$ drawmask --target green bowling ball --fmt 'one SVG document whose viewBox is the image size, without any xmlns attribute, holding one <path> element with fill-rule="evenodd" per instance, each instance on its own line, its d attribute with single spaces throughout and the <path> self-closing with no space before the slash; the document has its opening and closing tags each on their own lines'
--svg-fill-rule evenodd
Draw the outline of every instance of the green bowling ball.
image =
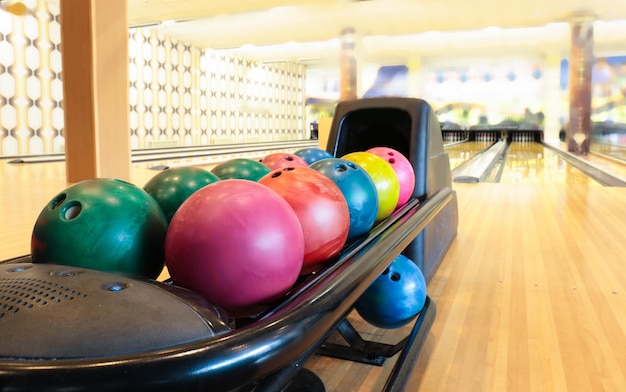
<svg viewBox="0 0 626 392">
<path fill-rule="evenodd" d="M 190 166 L 186 167 L 177 167 L 167 169 L 157 174 L 144 185 L 143 189 L 156 200 L 164 212 L 169 223 L 173 216 L 183 202 L 192 194 L 196 191 L 205 186 L 220 180 L 218 176 L 203 168 Z"/>
<path fill-rule="evenodd" d="M 164 243 L 168 225 L 167 219 L 156 200 L 141 188 L 127 182 L 115 179 L 91 179 L 74 184 L 57 195 L 44 207 L 35 223 L 31 240 L 32 263 L 48 263 L 80 267 L 156 279 L 164 268 Z"/>
<path fill-rule="evenodd" d="M 221 179 L 244 179 L 254 181 L 258 181 L 262 177 L 270 172 L 270 169 L 262 163 L 256 160 L 245 158 L 234 158 L 217 165 L 210 171 Z"/>
</svg>

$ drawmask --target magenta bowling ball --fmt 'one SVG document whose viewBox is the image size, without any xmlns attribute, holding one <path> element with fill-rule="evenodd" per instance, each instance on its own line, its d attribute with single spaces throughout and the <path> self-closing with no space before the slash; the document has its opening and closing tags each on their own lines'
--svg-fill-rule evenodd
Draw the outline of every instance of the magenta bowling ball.
<svg viewBox="0 0 626 392">
<path fill-rule="evenodd" d="M 281 152 L 279 153 L 272 153 L 265 156 L 259 161 L 272 170 L 287 167 L 294 167 L 299 166 L 304 167 L 308 167 L 309 164 L 303 159 L 292 153 Z"/>
<path fill-rule="evenodd" d="M 199 293 L 210 302 L 224 308 L 231 317 L 246 317 L 260 312 L 282 297 L 294 285 L 302 269 L 304 253 L 304 236 L 298 217 L 286 200 L 273 190 L 259 183 L 242 179 L 226 179 L 206 186 L 192 194 L 179 208 L 172 220 L 168 229 L 165 242 L 166 265 L 175 284 Z"/>
<path fill-rule="evenodd" d="M 382 274 L 372 283 L 355 303 L 355 308 L 360 316 L 369 323 L 380 328 L 392 329 L 401 327 L 407 324 L 419 314 L 425 305 L 427 294 L 427 285 L 423 273 L 415 263 L 404 255 L 400 254 L 392 262 Z"/>
<path fill-rule="evenodd" d="M 355 163 L 350 161 L 338 158 L 327 158 L 312 163 L 309 167 L 320 172 L 328 177 L 339 187 L 343 194 L 349 207 L 350 219 L 350 227 L 348 236 L 348 240 L 351 240 L 369 232 L 374 225 L 378 211 L 378 194 L 374 183 L 368 173 Z"/>
<path fill-rule="evenodd" d="M 400 194 L 396 208 L 397 208 L 406 204 L 413 194 L 415 186 L 415 175 L 413 167 L 409 160 L 401 153 L 394 149 L 386 147 L 376 147 L 367 150 L 367 152 L 373 153 L 386 160 L 393 168 L 397 176 L 400 188 Z"/>
</svg>

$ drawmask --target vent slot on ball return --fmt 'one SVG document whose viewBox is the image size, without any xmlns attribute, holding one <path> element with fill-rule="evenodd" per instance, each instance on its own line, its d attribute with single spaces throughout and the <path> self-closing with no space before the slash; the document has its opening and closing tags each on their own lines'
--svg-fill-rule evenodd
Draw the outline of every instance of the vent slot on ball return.
<svg viewBox="0 0 626 392">
<path fill-rule="evenodd" d="M 86 295 L 76 290 L 53 282 L 40 279 L 12 277 L 0 278 L 0 321 L 9 315 L 18 313 L 19 309 L 30 309 L 36 306 L 42 306 L 61 303 L 63 301 L 70 301 L 75 299 L 84 298 Z"/>
</svg>

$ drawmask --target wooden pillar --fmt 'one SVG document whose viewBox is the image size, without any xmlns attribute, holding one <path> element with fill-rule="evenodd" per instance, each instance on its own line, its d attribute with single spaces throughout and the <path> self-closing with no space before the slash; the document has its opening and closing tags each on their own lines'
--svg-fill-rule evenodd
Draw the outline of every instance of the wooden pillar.
<svg viewBox="0 0 626 392">
<path fill-rule="evenodd" d="M 357 62 L 355 48 L 356 50 L 356 41 L 355 30 L 352 28 L 346 28 L 341 31 L 340 66 L 340 100 L 349 100 L 357 98 Z"/>
<path fill-rule="evenodd" d="M 130 181 L 130 155 L 128 57 L 127 0 L 61 0 L 60 5 L 64 100 L 66 172 L 68 184 L 92 178 L 115 178 Z"/>
<path fill-rule="evenodd" d="M 591 133 L 591 100 L 592 94 L 591 89 L 594 45 L 593 36 L 593 19 L 581 16 L 571 23 L 571 40 L 569 74 L 569 127 L 567 133 L 567 141 L 568 151 L 578 154 L 585 155 L 589 153 Z"/>
</svg>

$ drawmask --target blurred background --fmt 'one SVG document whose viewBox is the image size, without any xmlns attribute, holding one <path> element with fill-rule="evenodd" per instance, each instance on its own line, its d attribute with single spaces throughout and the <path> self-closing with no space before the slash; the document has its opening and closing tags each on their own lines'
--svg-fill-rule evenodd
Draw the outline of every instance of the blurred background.
<svg viewBox="0 0 626 392">
<path fill-rule="evenodd" d="M 576 0 L 505 2 L 494 0 L 380 0 L 262 1 L 212 2 L 201 0 L 128 0 L 130 138 L 132 149 L 306 139 L 317 138 L 318 127 L 328 127 L 345 82 L 346 63 L 355 77 L 353 95 L 358 98 L 390 95 L 423 98 L 433 106 L 441 121 L 467 127 L 484 122 L 496 124 L 506 121 L 534 122 L 544 128 L 545 140 L 556 140 L 569 121 L 569 60 L 571 55 L 572 25 L 584 21 L 593 34 L 592 119 L 596 138 L 609 138 L 612 144 L 626 144 L 621 132 L 601 132 L 601 125 L 626 123 L 626 9 L 620 0 Z M 16 12 L 15 1 L 3 0 L 0 12 L 0 156 L 21 156 L 64 152 L 62 41 L 59 0 L 24 0 L 25 12 Z"/>
</svg>

